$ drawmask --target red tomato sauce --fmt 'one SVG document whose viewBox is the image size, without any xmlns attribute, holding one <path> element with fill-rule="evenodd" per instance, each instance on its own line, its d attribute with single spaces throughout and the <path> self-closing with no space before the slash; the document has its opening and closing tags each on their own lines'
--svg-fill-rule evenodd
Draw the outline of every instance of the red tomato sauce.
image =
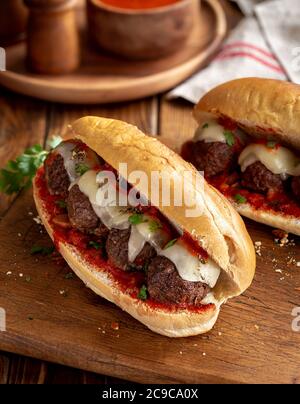
<svg viewBox="0 0 300 404">
<path fill-rule="evenodd" d="M 169 5 L 175 3 L 177 3 L 182 0 L 101 0 L 101 2 L 109 5 L 114 7 L 128 9 L 147 9 L 156 8 Z"/>
<path fill-rule="evenodd" d="M 56 202 L 62 198 L 59 196 L 51 195 L 48 190 L 45 178 L 44 168 L 42 166 L 38 171 L 36 177 L 36 185 L 38 190 L 39 196 L 43 203 L 50 217 L 50 221 L 53 231 L 54 243 L 58 251 L 61 243 L 66 243 L 70 244 L 79 250 L 85 261 L 93 265 L 101 271 L 106 272 L 112 280 L 117 283 L 122 292 L 128 294 L 133 298 L 138 299 L 138 295 L 141 287 L 145 282 L 145 273 L 142 271 L 124 271 L 110 264 L 105 255 L 105 250 L 99 247 L 99 250 L 89 246 L 89 241 L 97 241 L 96 236 L 87 235 L 74 228 L 64 228 L 53 223 L 52 219 L 57 215 L 64 213 L 63 208 L 60 208 Z M 164 304 L 156 302 L 149 298 L 144 302 L 151 307 L 171 312 L 186 310 L 197 313 L 204 312 L 214 306 L 213 304 L 194 306 L 186 304 L 182 305 Z M 207 253 L 202 249 L 197 244 L 189 235 L 183 235 L 184 239 L 190 244 L 191 248 L 206 257 Z M 144 207 L 142 208 L 154 217 L 157 217 L 162 220 L 162 214 L 154 207 Z"/>
</svg>

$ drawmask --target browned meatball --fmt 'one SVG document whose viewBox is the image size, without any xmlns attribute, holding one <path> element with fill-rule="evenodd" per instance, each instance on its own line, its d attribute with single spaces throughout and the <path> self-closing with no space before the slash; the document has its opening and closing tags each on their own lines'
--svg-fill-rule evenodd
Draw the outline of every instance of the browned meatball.
<svg viewBox="0 0 300 404">
<path fill-rule="evenodd" d="M 204 175 L 207 177 L 211 177 L 229 170 L 233 168 L 236 161 L 236 155 L 235 148 L 226 144 L 227 143 L 217 142 L 207 143 L 200 141 L 195 143 L 192 152 L 192 162 L 199 171 L 204 171 Z"/>
<path fill-rule="evenodd" d="M 296 176 L 292 178 L 291 185 L 292 191 L 297 200 L 300 201 L 300 177 L 298 176 Z"/>
<path fill-rule="evenodd" d="M 70 180 L 67 172 L 64 165 L 64 159 L 60 154 L 56 153 L 50 153 L 46 160 L 44 164 L 45 170 L 45 175 L 49 192 L 53 195 L 59 195 L 66 196 L 68 193 L 68 189 L 70 185 Z"/>
<path fill-rule="evenodd" d="M 130 229 L 121 230 L 117 229 L 112 229 L 110 232 L 106 242 L 106 251 L 109 259 L 112 264 L 119 268 L 124 270 L 128 270 L 133 267 L 137 269 L 141 269 L 148 261 L 156 255 L 155 249 L 147 242 L 131 266 L 128 259 L 128 244 L 131 232 Z"/>
<path fill-rule="evenodd" d="M 84 143 L 74 140 L 69 140 L 60 143 L 55 149 L 51 151 L 44 164 L 45 169 L 45 173 L 48 189 L 51 194 L 66 196 L 70 185 L 70 179 L 74 180 L 83 174 L 87 170 L 94 167 L 97 167 L 102 161 L 96 153 L 89 148 Z"/>
<path fill-rule="evenodd" d="M 158 302 L 182 305 L 182 304 L 201 305 L 201 302 L 210 290 L 209 286 L 201 282 L 192 282 L 184 280 L 180 277 L 175 265 L 166 257 L 158 256 L 150 262 L 147 273 L 147 287 L 150 298 Z"/>
<path fill-rule="evenodd" d="M 68 214 L 71 225 L 81 231 L 86 232 L 92 233 L 96 235 L 105 237 L 108 233 L 109 230 L 107 228 L 100 220 L 94 211 L 88 197 L 81 192 L 78 185 L 74 185 L 70 190 L 67 200 L 67 206 Z"/>
<path fill-rule="evenodd" d="M 284 182 L 279 174 L 274 174 L 270 171 L 260 162 L 256 162 L 247 167 L 247 168 L 242 174 L 242 185 L 245 187 L 257 192 L 266 193 L 270 191 L 278 191 L 283 189 L 283 184 Z"/>
</svg>

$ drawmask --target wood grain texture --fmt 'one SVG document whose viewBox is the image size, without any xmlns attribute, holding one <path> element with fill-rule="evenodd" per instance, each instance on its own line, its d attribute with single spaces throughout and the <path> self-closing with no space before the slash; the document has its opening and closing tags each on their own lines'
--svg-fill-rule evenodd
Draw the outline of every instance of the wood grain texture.
<svg viewBox="0 0 300 404">
<path fill-rule="evenodd" d="M 0 167 L 4 166 L 8 160 L 13 159 L 24 151 L 25 148 L 37 143 L 43 144 L 46 133 L 46 122 L 47 104 L 36 101 L 26 97 L 21 97 L 1 88 L 0 91 Z M 0 193 L 0 216 L 4 213 L 15 197 L 7 197 Z"/>
<path fill-rule="evenodd" d="M 62 336 L 65 329 L 72 340 L 72 327 L 76 328 L 78 333 L 86 332 L 99 345 L 104 339 L 104 347 L 110 356 L 104 360 L 97 350 L 93 349 L 89 358 L 85 362 L 86 367 L 113 374 L 126 379 L 161 382 L 188 379 L 200 382 L 211 381 L 271 381 L 299 383 L 299 357 L 295 351 L 296 344 L 299 344 L 299 334 L 291 332 L 291 308 L 300 304 L 299 291 L 294 289 L 300 287 L 300 279 L 295 266 L 288 264 L 291 256 L 299 260 L 298 247 L 280 248 L 273 243 L 269 228 L 247 222 L 253 239 L 263 241 L 262 258 L 258 257 L 258 273 L 253 286 L 244 296 L 233 301 L 223 309 L 216 330 L 202 337 L 173 341 L 155 336 L 118 309 L 88 292 L 78 280 L 71 288 L 62 275 L 68 270 L 38 257 L 33 266 L 29 252 L 31 244 L 41 237 L 44 243 L 48 242 L 47 235 L 41 235 L 27 212 L 31 207 L 31 196 L 18 200 L 19 206 L 13 207 L 20 216 L 18 223 L 24 233 L 22 241 L 18 240 L 14 212 L 11 212 L 11 227 L 10 238 L 1 250 L 6 259 L 0 270 L 0 306 L 7 301 L 17 315 L 10 319 L 12 326 L 10 338 L 5 343 L 8 350 L 33 355 L 38 351 L 37 357 L 49 359 L 56 350 L 59 356 L 65 353 L 62 341 L 58 340 L 46 355 L 43 342 L 36 347 L 30 340 L 19 348 L 20 338 L 15 330 L 32 329 L 39 342 L 41 331 L 40 322 L 32 327 L 36 319 L 28 320 L 26 315 L 31 312 L 32 301 L 38 316 L 47 316 L 47 309 L 41 310 L 47 299 L 50 288 L 50 318 L 54 317 Z M 18 154 L 27 146 L 37 141 L 41 133 L 57 133 L 64 129 L 69 122 L 85 114 L 92 114 L 123 119 L 138 125 L 149 134 L 164 133 L 171 144 L 179 149 L 181 136 L 190 137 L 195 125 L 190 118 L 190 105 L 183 102 L 175 103 L 160 102 L 155 98 L 144 101 L 105 107 L 64 107 L 52 105 L 17 96 L 1 89 L 0 154 L 0 165 Z M 120 380 L 46 362 L 4 353 L 0 357 L 0 383 L 112 383 Z M 11 199 L 7 199 L 0 195 L 0 214 L 10 206 Z M 120 321 L 119 338 L 110 327 L 112 318 Z M 235 23 L 240 16 L 233 7 L 229 7 L 230 22 Z M 69 295 L 61 300 L 59 291 L 62 286 L 68 288 Z M 166 366 L 177 371 L 171 377 L 163 370 Z M 8 279 L 6 272 L 8 267 L 13 269 L 13 279 Z M 32 278 L 31 283 L 24 282 L 24 277 L 28 272 Z M 62 318 L 58 307 L 71 314 Z M 68 364 L 79 367 L 78 360 L 73 359 Z M 223 376 L 214 377 L 217 369 L 222 369 Z M 84 353 L 84 344 L 79 344 L 79 352 Z M 23 308 L 23 298 L 17 298 L 20 293 L 27 302 Z M 0 350 L 4 343 L 0 332 Z M 100 330 L 94 328 L 95 323 L 100 324 Z M 104 324 L 102 314 L 102 310 L 106 313 Z M 131 365 L 126 360 L 132 355 Z M 82 300 L 84 308 L 77 307 Z M 283 274 L 274 271 L 282 268 Z M 16 263 L 15 254 L 21 258 Z M 128 344 L 129 352 L 124 347 L 119 347 Z M 87 323 L 93 330 L 86 330 Z M 2 224 L 0 232 L 4 237 Z M 196 375 L 189 365 L 196 369 Z M 75 318 L 79 311 L 79 321 Z M 138 346 L 134 351 L 131 345 Z M 46 327 L 43 334 L 50 330 Z M 278 262 L 272 262 L 275 256 Z M 24 273 L 23 279 L 18 273 Z M 226 0 L 220 1 L 226 5 Z"/>
<path fill-rule="evenodd" d="M 132 124 L 140 127 L 143 131 L 154 136 L 157 132 L 158 106 L 157 97 L 151 97 L 140 101 L 135 101 L 128 103 L 122 103 L 104 106 L 77 106 L 57 105 L 53 104 L 51 110 L 49 122 L 48 121 L 49 136 L 59 133 L 63 133 L 67 130 L 67 125 L 79 118 L 83 116 L 90 115 L 101 116 L 109 118 L 124 120 Z"/>
<path fill-rule="evenodd" d="M 77 279 L 64 279 L 69 270 L 65 265 L 61 266 L 47 257 L 32 257 L 28 251 L 34 242 L 49 244 L 49 237 L 33 221 L 28 212 L 34 212 L 32 197 L 30 191 L 17 200 L 0 225 L 0 305 L 7 310 L 7 332 L 0 335 L 0 348 L 6 350 L 125 379 L 141 382 L 187 382 L 202 383 L 206 382 L 265 383 L 300 383 L 299 352 L 300 333 L 292 331 L 292 309 L 300 304 L 300 270 L 294 263 L 300 261 L 299 238 L 295 240 L 296 246 L 281 247 L 275 244 L 269 228 L 247 221 L 248 228 L 253 240 L 262 242 L 261 252 L 263 256 L 258 257 L 257 274 L 252 286 L 243 296 L 234 299 L 224 306 L 216 326 L 211 332 L 203 336 L 174 340 L 154 334 L 115 306 L 96 296 Z M 161 101 L 160 129 L 165 132 L 164 136 L 173 138 L 175 129 L 178 134 L 192 132 L 192 124 L 188 124 L 191 107 Z M 67 119 L 53 110 L 52 122 L 48 130 L 64 128 Z M 135 123 L 144 122 L 142 108 L 136 111 Z M 77 108 L 66 111 L 68 117 L 76 117 Z M 98 108 L 92 112 L 114 114 L 114 110 L 104 111 Z M 119 322 L 119 331 L 112 330 L 112 322 Z M 6 275 L 7 268 L 11 268 L 13 275 Z M 56 381 L 53 372 L 48 381 Z M 60 290 L 68 291 L 66 296 L 61 295 Z M 31 282 L 25 282 L 26 276 L 30 276 Z M 151 132 L 155 129 L 150 127 L 146 130 Z"/>
<path fill-rule="evenodd" d="M 6 384 L 8 383 L 9 371 L 9 367 L 10 359 L 8 355 L 9 354 L 1 353 L 0 354 L 0 384 Z"/>
</svg>

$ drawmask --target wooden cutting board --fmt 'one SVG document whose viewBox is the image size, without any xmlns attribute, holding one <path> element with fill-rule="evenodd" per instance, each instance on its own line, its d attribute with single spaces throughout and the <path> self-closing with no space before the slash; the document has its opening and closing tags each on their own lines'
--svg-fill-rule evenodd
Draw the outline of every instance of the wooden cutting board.
<svg viewBox="0 0 300 404">
<path fill-rule="evenodd" d="M 300 304 L 300 269 L 295 263 L 300 260 L 299 239 L 295 240 L 295 246 L 281 247 L 275 244 L 269 228 L 247 221 L 248 228 L 254 241 L 262 241 L 261 254 L 258 258 L 256 277 L 250 289 L 242 296 L 234 299 L 224 306 L 214 329 L 206 335 L 181 339 L 171 339 L 154 334 L 128 315 L 115 306 L 97 296 L 85 287 L 81 281 L 75 277 L 70 278 L 70 269 L 56 256 L 52 257 L 32 256 L 29 251 L 34 244 L 51 245 L 49 238 L 41 226 L 34 221 L 36 214 L 30 190 L 18 198 L 0 224 L 0 306 L 6 310 L 7 332 L 0 332 L 0 349 L 139 382 L 165 382 L 214 383 L 218 382 L 291 383 L 300 382 L 300 333 L 292 331 L 292 310 Z"/>
</svg>

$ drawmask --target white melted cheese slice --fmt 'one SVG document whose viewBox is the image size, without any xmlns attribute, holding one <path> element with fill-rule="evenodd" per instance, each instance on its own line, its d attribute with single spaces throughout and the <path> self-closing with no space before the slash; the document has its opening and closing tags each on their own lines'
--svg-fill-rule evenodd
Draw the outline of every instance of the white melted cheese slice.
<svg viewBox="0 0 300 404">
<path fill-rule="evenodd" d="M 192 254 L 188 249 L 186 245 L 179 240 L 172 246 L 164 250 L 163 248 L 166 244 L 168 240 L 168 235 L 161 229 L 152 230 L 150 224 L 154 219 L 145 215 L 145 222 L 131 226 L 131 232 L 128 247 L 128 254 L 129 262 L 133 262 L 141 251 L 147 242 L 154 247 L 158 255 L 167 257 L 176 267 L 181 278 L 185 280 L 195 282 L 200 281 L 207 284 L 212 288 L 214 287 L 220 274 L 220 268 L 209 258 L 205 264 L 200 261 L 198 257 Z M 81 176 L 76 182 L 80 189 L 89 199 L 95 212 L 104 224 L 110 229 L 114 228 L 119 229 L 126 229 L 130 227 L 129 216 L 133 213 L 126 213 L 126 207 L 117 206 L 118 195 L 115 193 L 116 196 L 115 205 L 111 199 L 108 205 L 102 197 L 104 193 L 99 197 L 99 183 L 97 183 L 97 173 L 91 169 Z M 111 184 L 107 183 L 102 186 L 108 191 Z"/>
<path fill-rule="evenodd" d="M 99 194 L 99 185 L 97 182 L 97 173 L 93 170 L 89 170 L 78 179 L 77 181 L 80 191 L 88 197 L 95 212 L 108 229 L 116 228 L 122 230 L 129 228 L 130 226 L 128 219 L 131 213 L 126 212 L 126 207 L 120 207 L 117 205 L 118 197 L 117 191 L 112 189 L 112 185 L 108 183 L 104 184 L 101 188 L 102 192 Z M 113 197 L 109 199 L 104 198 L 106 193 Z"/>
<path fill-rule="evenodd" d="M 293 152 L 286 148 L 281 146 L 272 148 L 266 146 L 262 144 L 250 144 L 243 150 L 239 157 L 238 161 L 242 171 L 243 172 L 252 164 L 259 161 L 269 170 L 274 174 L 300 176 L 300 160 Z"/>
<path fill-rule="evenodd" d="M 164 256 L 174 263 L 182 279 L 189 281 L 195 282 L 200 281 L 207 284 L 212 288 L 215 286 L 220 274 L 220 268 L 209 258 L 206 263 L 202 263 L 197 256 L 193 255 L 187 248 L 180 240 L 172 246 L 160 252 L 160 255 Z"/>
<path fill-rule="evenodd" d="M 62 156 L 64 161 L 64 165 L 69 177 L 70 181 L 71 182 L 75 181 L 76 177 L 77 177 L 75 169 L 75 164 L 73 158 L 72 159 L 74 147 L 74 143 L 70 142 L 62 142 L 61 144 L 57 146 L 55 150 Z"/>
<path fill-rule="evenodd" d="M 136 225 L 132 225 L 131 229 L 131 233 L 128 246 L 128 251 L 129 261 L 133 262 L 141 251 L 146 243 L 148 243 L 159 253 L 163 247 L 168 241 L 168 235 L 162 229 L 152 230 L 150 225 L 152 220 L 156 220 L 144 214 L 145 222 Z"/>
<path fill-rule="evenodd" d="M 209 120 L 209 121 L 205 123 L 202 127 L 200 125 L 196 131 L 194 137 L 194 142 L 203 141 L 206 143 L 219 142 L 226 143 L 226 139 L 224 135 L 225 130 L 223 126 L 219 125 L 217 121 L 215 120 Z"/>
</svg>

